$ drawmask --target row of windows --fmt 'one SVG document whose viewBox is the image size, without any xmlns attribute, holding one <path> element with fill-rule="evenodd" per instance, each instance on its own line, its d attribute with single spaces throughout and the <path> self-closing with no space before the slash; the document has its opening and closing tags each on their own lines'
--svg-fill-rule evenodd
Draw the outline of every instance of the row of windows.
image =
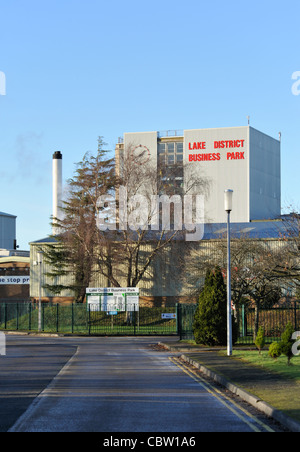
<svg viewBox="0 0 300 452">
<path fill-rule="evenodd" d="M 183 162 L 183 143 L 181 142 L 169 142 L 161 143 L 162 142 L 158 143 L 158 157 L 160 162 L 165 164 L 170 165 L 181 162 Z"/>
<path fill-rule="evenodd" d="M 160 180 L 162 185 L 159 190 L 160 194 L 164 193 L 169 195 L 176 194 L 181 194 L 183 189 L 183 142 L 176 142 L 158 142 L 158 154 Z"/>
</svg>

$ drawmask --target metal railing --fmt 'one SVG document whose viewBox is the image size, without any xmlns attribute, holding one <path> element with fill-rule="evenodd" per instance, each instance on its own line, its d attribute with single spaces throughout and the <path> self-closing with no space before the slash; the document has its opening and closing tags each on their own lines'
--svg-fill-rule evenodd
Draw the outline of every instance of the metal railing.
<svg viewBox="0 0 300 452">
<path fill-rule="evenodd" d="M 179 129 L 174 129 L 172 130 L 158 131 L 157 134 L 157 138 L 178 137 L 183 137 L 184 135 L 184 134 L 183 130 Z M 118 137 L 118 144 L 120 144 L 124 143 L 124 138 L 122 137 Z"/>
<path fill-rule="evenodd" d="M 300 331 L 300 301 L 294 301 L 289 303 L 282 305 L 266 309 L 260 309 L 257 315 L 254 307 L 248 308 L 242 306 L 239 313 L 234 315 L 238 318 L 238 337 L 236 343 L 238 345 L 254 345 L 255 333 L 260 326 L 264 329 L 266 344 L 270 344 L 274 341 L 280 341 L 282 333 L 284 332 L 286 326 L 290 321 L 295 331 Z M 178 334 L 181 340 L 194 340 L 193 325 L 195 312 L 198 305 L 186 305 L 180 304 L 177 311 L 178 315 Z"/>
<path fill-rule="evenodd" d="M 40 316 L 41 320 L 41 327 L 39 331 L 39 309 L 38 304 L 28 303 L 0 303 L 0 330 L 23 331 L 36 331 L 52 333 L 63 333 L 91 335 L 177 335 L 176 306 L 147 308 L 149 307 L 140 307 L 137 311 L 134 307 L 132 310 L 128 307 L 128 311 L 111 311 L 107 312 L 98 310 L 98 306 L 94 307 L 90 304 L 54 305 L 46 304 L 42 304 Z"/>
<path fill-rule="evenodd" d="M 101 311 L 89 304 L 56 305 L 42 304 L 41 309 L 41 331 L 51 333 L 94 335 L 178 335 L 181 340 L 194 340 L 193 327 L 197 304 L 179 304 L 175 306 L 161 307 L 142 307 L 130 309 L 126 311 Z M 267 344 L 275 341 L 279 341 L 289 321 L 293 326 L 295 331 L 300 331 L 300 301 L 267 309 L 260 309 L 258 318 L 255 309 L 242 307 L 238 314 L 238 332 L 237 345 L 250 345 L 254 343 L 254 334 L 258 327 L 263 327 Z M 21 331 L 39 331 L 39 308 L 37 303 L 9 303 L 0 303 L 0 330 Z"/>
<path fill-rule="evenodd" d="M 183 137 L 184 133 L 183 134 L 183 130 L 167 130 L 165 131 L 159 131 L 158 134 L 158 138 L 173 137 Z"/>
</svg>

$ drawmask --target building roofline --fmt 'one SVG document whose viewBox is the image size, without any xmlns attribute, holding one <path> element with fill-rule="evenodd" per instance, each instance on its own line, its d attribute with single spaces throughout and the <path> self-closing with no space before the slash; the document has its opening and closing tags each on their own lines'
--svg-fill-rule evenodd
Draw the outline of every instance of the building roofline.
<svg viewBox="0 0 300 452">
<path fill-rule="evenodd" d="M 4 212 L 0 212 L 0 216 L 10 217 L 15 218 L 17 218 L 17 216 L 12 214 L 9 214 Z"/>
<path fill-rule="evenodd" d="M 44 238 L 34 241 L 30 242 L 29 241 L 29 245 L 33 244 L 46 243 L 53 243 L 57 242 L 56 238 L 51 236 L 48 237 Z"/>
</svg>

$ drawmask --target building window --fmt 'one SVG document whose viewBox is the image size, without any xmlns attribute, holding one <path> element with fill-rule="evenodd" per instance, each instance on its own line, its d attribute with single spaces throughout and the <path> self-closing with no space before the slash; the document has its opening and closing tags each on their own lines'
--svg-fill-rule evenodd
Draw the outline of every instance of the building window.
<svg viewBox="0 0 300 452">
<path fill-rule="evenodd" d="M 174 154 L 175 144 L 176 143 L 168 143 L 167 146 L 168 150 L 168 154 Z"/>
<path fill-rule="evenodd" d="M 181 194 L 183 189 L 183 142 L 173 142 L 158 142 L 158 160 L 160 180 L 159 186 L 160 186 L 159 192 L 160 194 L 164 193 L 169 195 L 176 194 Z"/>
<path fill-rule="evenodd" d="M 173 164 L 180 163 L 180 165 L 183 161 L 183 143 L 181 142 L 159 142 L 158 145 L 158 159 L 160 164 L 171 165 L 175 165 Z"/>
<path fill-rule="evenodd" d="M 176 143 L 176 150 L 177 154 L 183 154 L 183 144 L 181 141 L 180 143 Z"/>
<path fill-rule="evenodd" d="M 173 165 L 175 162 L 175 157 L 173 153 L 172 155 L 168 155 L 168 163 L 169 165 Z"/>
</svg>

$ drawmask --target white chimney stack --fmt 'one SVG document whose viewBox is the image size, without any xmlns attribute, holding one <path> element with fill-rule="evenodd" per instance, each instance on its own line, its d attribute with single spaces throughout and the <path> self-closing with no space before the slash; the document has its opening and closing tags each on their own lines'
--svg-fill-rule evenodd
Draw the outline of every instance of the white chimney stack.
<svg viewBox="0 0 300 452">
<path fill-rule="evenodd" d="M 53 218 L 61 219 L 61 213 L 60 209 L 62 205 L 62 155 L 60 151 L 56 151 L 53 155 L 53 164 L 52 168 L 53 170 L 52 174 L 53 178 Z M 53 234 L 57 233 L 57 228 L 53 228 Z"/>
</svg>

